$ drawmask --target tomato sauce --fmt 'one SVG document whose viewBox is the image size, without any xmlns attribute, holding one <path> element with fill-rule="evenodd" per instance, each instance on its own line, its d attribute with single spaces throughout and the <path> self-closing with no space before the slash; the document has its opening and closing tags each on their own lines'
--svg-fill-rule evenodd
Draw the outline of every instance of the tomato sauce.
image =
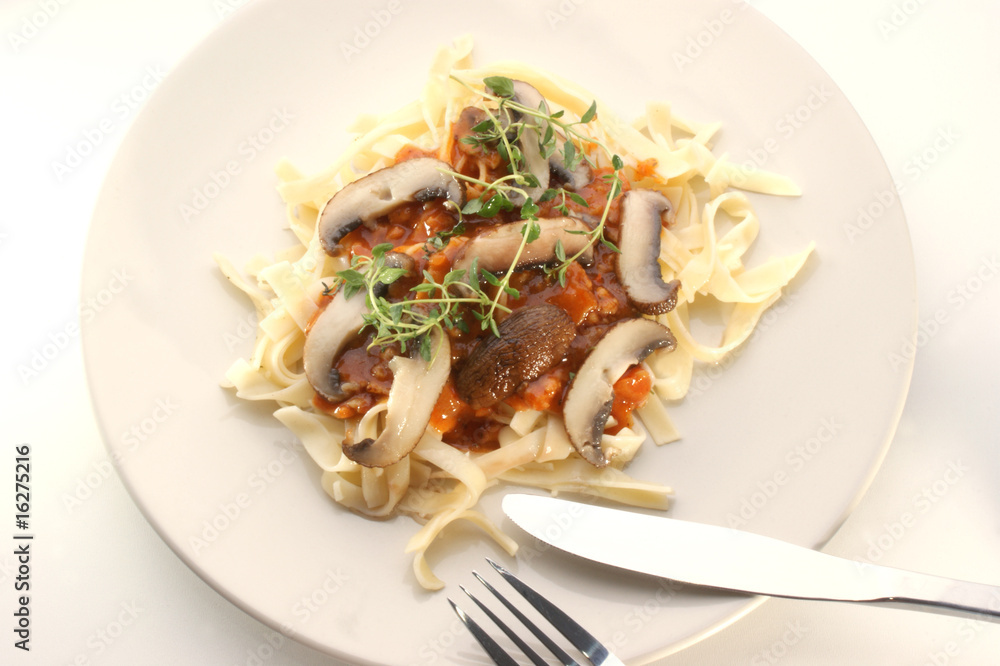
<svg viewBox="0 0 1000 666">
<path fill-rule="evenodd" d="M 618 423 L 605 429 L 610 434 L 616 434 L 624 428 L 633 426 L 633 411 L 644 404 L 652 387 L 652 377 L 642 366 L 633 365 L 614 384 L 614 399 L 610 415 Z"/>
<path fill-rule="evenodd" d="M 594 244 L 592 261 L 586 265 L 575 262 L 567 267 L 564 284 L 537 268 L 512 274 L 510 284 L 520 296 L 505 303 L 511 310 L 547 302 L 565 310 L 576 326 L 577 334 L 563 360 L 502 402 L 516 410 L 530 409 L 560 413 L 568 385 L 588 353 L 609 327 L 619 320 L 639 316 L 629 303 L 615 273 L 617 252 L 599 242 Z M 452 204 L 438 200 L 402 204 L 370 226 L 361 225 L 341 239 L 341 247 L 353 255 L 371 257 L 372 247 L 389 242 L 415 259 L 418 277 L 426 271 L 438 282 L 444 279 L 460 249 L 473 237 L 500 224 L 521 220 L 518 211 L 502 212 L 488 219 L 466 214 L 464 230 L 442 243 L 433 243 L 435 235 L 452 232 L 458 219 Z M 401 351 L 397 344 L 384 349 L 372 346 L 372 333 L 364 331 L 334 365 L 342 381 L 355 386 L 358 393 L 342 403 L 332 404 L 318 397 L 313 404 L 340 419 L 360 415 L 386 398 L 393 382 L 388 360 Z M 436 403 L 431 424 L 448 444 L 467 451 L 488 451 L 499 447 L 498 435 L 504 425 L 493 418 L 493 409 L 474 409 L 460 398 L 450 378 Z M 612 243 L 617 242 L 621 196 L 606 202 L 612 187 L 612 168 L 594 169 L 592 181 L 575 192 L 588 204 L 559 197 L 539 204 L 539 218 L 563 216 L 558 207 L 564 205 L 572 215 L 596 224 L 608 207 L 604 236 Z M 462 141 L 485 116 L 481 110 L 469 107 L 461 113 L 449 137 L 451 163 L 456 172 L 490 181 L 507 175 L 507 167 L 495 149 Z M 645 401 L 653 380 L 640 366 L 633 366 L 614 384 L 615 398 L 611 413 L 617 424 L 607 430 L 612 433 L 632 424 L 632 412 Z M 447 330 L 451 342 L 453 378 L 483 334 L 479 322 L 470 312 L 462 315 L 465 331 L 455 328 Z M 397 161 L 435 154 L 407 146 L 397 156 Z M 421 278 L 403 287 L 394 284 L 388 298 L 415 297 L 405 292 Z M 483 188 L 467 183 L 467 200 L 480 195 Z M 639 165 L 639 174 L 651 172 L 654 163 Z M 625 180 L 623 190 L 630 188 Z"/>
</svg>

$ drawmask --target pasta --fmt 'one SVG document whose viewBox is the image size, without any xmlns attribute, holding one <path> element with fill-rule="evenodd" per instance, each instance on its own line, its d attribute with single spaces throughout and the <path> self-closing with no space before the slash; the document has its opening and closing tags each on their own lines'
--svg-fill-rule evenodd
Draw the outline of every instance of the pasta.
<svg viewBox="0 0 1000 666">
<path fill-rule="evenodd" d="M 814 246 L 746 268 L 742 258 L 759 234 L 759 219 L 741 189 L 783 196 L 800 194 L 788 178 L 765 172 L 747 173 L 710 149 L 719 125 L 696 123 L 677 117 L 666 103 L 650 103 L 641 117 L 629 124 L 577 84 L 517 63 L 500 63 L 481 68 L 472 66 L 472 39 L 463 38 L 438 51 L 421 98 L 383 117 L 361 116 L 351 128 L 357 137 L 324 172 L 306 176 L 285 160 L 277 165 L 278 191 L 286 205 L 287 225 L 299 242 L 273 257 L 253 257 L 243 273 L 219 253 L 215 258 L 223 274 L 249 298 L 260 321 L 252 354 L 234 361 L 223 382 L 241 398 L 276 402 L 275 417 L 298 437 L 321 472 L 321 485 L 334 502 L 373 519 L 404 513 L 422 523 L 405 548 L 412 555 L 415 578 L 427 590 L 443 587 L 427 561 L 428 548 L 449 524 L 462 520 L 474 523 L 512 555 L 517 544 L 476 509 L 480 496 L 490 487 L 504 482 L 559 492 L 581 493 L 633 506 L 666 510 L 673 494 L 669 486 L 632 478 L 622 470 L 648 438 L 660 446 L 680 437 L 670 420 L 668 404 L 685 396 L 696 363 L 716 363 L 747 340 L 761 316 L 805 263 Z M 679 280 L 674 309 L 643 317 L 666 325 L 676 338 L 676 348 L 654 352 L 643 359 L 641 367 L 651 380 L 644 400 L 637 401 L 629 423 L 617 423 L 604 434 L 599 446 L 615 453 L 609 464 L 599 468 L 578 455 L 559 409 L 537 409 L 516 400 L 504 401 L 492 410 L 496 442 L 489 450 L 464 450 L 449 443 L 433 423 L 425 428 L 411 451 L 391 464 L 367 467 L 345 455 L 344 440 L 379 440 L 391 418 L 391 406 L 384 401 L 341 412 L 325 408 L 303 366 L 307 334 L 330 299 L 332 279 L 353 267 L 350 254 L 335 256 L 324 249 L 318 218 L 330 198 L 363 177 L 395 164 L 402 151 L 416 151 L 448 161 L 455 148 L 453 127 L 465 107 L 485 105 L 481 85 L 493 76 L 529 83 L 567 123 L 595 116 L 574 126 L 620 156 L 627 187 L 648 189 L 666 196 L 674 213 L 672 223 L 660 229 L 659 265 L 662 281 Z M 720 341 L 697 340 L 689 325 L 689 308 L 700 302 L 718 303 L 728 319 Z M 586 157 L 609 170 L 609 158 L 592 149 Z M 397 373 L 406 359 L 389 361 Z"/>
</svg>

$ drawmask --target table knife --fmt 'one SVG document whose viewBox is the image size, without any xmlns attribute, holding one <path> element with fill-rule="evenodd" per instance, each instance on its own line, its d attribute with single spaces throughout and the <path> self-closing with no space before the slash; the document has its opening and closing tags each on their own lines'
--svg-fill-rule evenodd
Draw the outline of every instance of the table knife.
<svg viewBox="0 0 1000 666">
<path fill-rule="evenodd" d="M 926 611 L 1000 623 L 1000 587 L 952 579 L 845 559 L 752 532 L 535 495 L 509 494 L 502 501 L 503 510 L 521 529 L 556 548 L 600 563 L 689 584 L 758 595 L 814 600 L 849 602 Z"/>
</svg>

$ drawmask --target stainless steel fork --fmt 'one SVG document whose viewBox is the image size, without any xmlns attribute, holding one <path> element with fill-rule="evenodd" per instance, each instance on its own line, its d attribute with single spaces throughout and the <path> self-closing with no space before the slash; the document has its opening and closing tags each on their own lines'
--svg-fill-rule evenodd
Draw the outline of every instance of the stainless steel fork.
<svg viewBox="0 0 1000 666">
<path fill-rule="evenodd" d="M 487 557 L 487 562 L 552 625 L 595 666 L 624 666 L 622 662 L 592 635 L 565 613 L 507 570 Z M 478 573 L 473 570 L 473 574 L 564 666 L 580 666 L 574 659 L 492 585 Z M 496 664 L 500 666 L 517 666 L 517 662 L 484 630 L 461 609 L 450 597 L 449 602 L 458 616 Z M 518 647 L 536 666 L 544 666 L 548 664 L 520 636 L 464 587 L 460 587 L 472 600 Z"/>
</svg>

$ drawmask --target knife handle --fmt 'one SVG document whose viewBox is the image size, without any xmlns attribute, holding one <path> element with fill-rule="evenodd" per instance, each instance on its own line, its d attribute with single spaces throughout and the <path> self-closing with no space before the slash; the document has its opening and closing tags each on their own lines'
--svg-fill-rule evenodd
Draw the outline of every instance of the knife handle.
<svg viewBox="0 0 1000 666">
<path fill-rule="evenodd" d="M 883 597 L 870 600 L 876 605 L 934 612 L 945 615 L 1000 623 L 1000 587 L 890 568 L 878 565 L 864 565 L 873 567 L 873 573 L 885 582 Z"/>
</svg>

